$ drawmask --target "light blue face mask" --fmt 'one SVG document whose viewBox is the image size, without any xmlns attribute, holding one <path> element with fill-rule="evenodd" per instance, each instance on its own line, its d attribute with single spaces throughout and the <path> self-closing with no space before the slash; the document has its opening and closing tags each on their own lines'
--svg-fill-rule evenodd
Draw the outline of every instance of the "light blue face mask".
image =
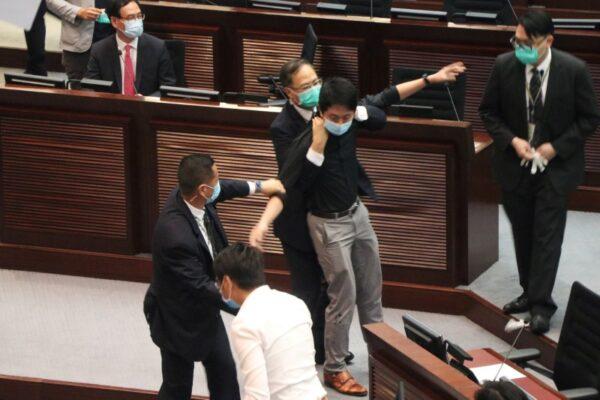
<svg viewBox="0 0 600 400">
<path fill-rule="evenodd" d="M 143 28 L 143 19 L 135 19 L 133 20 L 125 20 L 124 24 L 125 28 L 123 34 L 132 39 L 139 37 L 143 34 L 144 29 Z"/>
<path fill-rule="evenodd" d="M 215 201 L 216 201 L 220 194 L 221 190 L 220 181 L 217 181 L 217 184 L 213 187 L 209 185 L 208 185 L 213 191 L 212 195 L 205 201 L 208 203 L 212 203 Z"/>
<path fill-rule="evenodd" d="M 535 64 L 539 58 L 539 54 L 537 48 L 533 47 L 533 48 L 518 46 L 515 50 L 515 55 L 520 62 L 526 65 L 531 64 Z"/>
<path fill-rule="evenodd" d="M 338 124 L 331 121 L 327 119 L 325 119 L 324 126 L 331 134 L 335 136 L 339 136 L 344 135 L 348 131 L 351 126 L 353 121 L 352 119 L 342 124 Z"/>
<path fill-rule="evenodd" d="M 300 107 L 306 108 L 307 109 L 311 109 L 317 106 L 319 99 L 321 86 L 320 84 L 312 87 L 298 94 L 299 103 Z"/>
<path fill-rule="evenodd" d="M 224 303 L 228 305 L 230 308 L 235 309 L 239 309 L 241 306 L 231 298 L 227 299 L 225 297 L 221 291 L 221 296 Z"/>
<path fill-rule="evenodd" d="M 97 22 L 101 24 L 110 24 L 111 22 L 105 11 L 102 11 L 102 12 L 99 16 L 96 21 Z"/>
</svg>

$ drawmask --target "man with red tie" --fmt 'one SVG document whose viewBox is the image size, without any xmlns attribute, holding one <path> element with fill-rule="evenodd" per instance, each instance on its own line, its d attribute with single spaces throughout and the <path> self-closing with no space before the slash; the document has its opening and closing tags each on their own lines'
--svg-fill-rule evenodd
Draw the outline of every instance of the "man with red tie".
<svg viewBox="0 0 600 400">
<path fill-rule="evenodd" d="M 143 21 L 145 16 L 141 11 L 138 0 L 111 0 L 106 9 L 106 14 L 110 18 L 112 26 L 116 29 L 116 33 L 100 41 L 93 45 L 85 78 L 105 80 L 114 82 L 114 91 L 126 95 L 151 95 L 156 93 L 161 85 L 173 85 L 177 82 L 169 53 L 163 41 L 151 35 L 143 33 Z"/>
</svg>

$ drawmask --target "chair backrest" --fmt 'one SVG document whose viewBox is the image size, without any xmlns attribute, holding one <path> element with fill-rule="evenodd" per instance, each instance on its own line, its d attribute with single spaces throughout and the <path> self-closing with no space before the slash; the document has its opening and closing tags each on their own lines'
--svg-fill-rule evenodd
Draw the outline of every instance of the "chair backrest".
<svg viewBox="0 0 600 400">
<path fill-rule="evenodd" d="M 303 46 L 301 56 L 301 58 L 308 60 L 313 65 L 318 42 L 318 39 L 312 25 L 308 24 L 307 28 L 305 33 Z"/>
<path fill-rule="evenodd" d="M 185 42 L 181 40 L 165 40 L 165 44 L 170 54 L 176 77 L 176 86 L 186 86 L 185 71 Z"/>
<path fill-rule="evenodd" d="M 507 25 L 512 25 L 516 23 L 514 16 L 510 8 L 508 1 L 514 1 L 512 0 L 444 0 L 444 10 L 448 12 L 449 17 L 451 17 L 457 13 L 464 13 L 468 11 L 491 13 L 498 13 L 498 22 Z"/>
<path fill-rule="evenodd" d="M 578 282 L 575 282 L 572 287 L 556 353 L 554 372 L 554 380 L 559 390 L 563 390 L 581 387 L 593 387 L 600 390 L 600 295 L 593 292 Z"/>
<path fill-rule="evenodd" d="M 456 118 L 447 88 L 443 85 L 433 85 L 426 88 L 404 100 L 400 103 L 412 106 L 432 106 L 433 108 L 430 118 L 452 120 L 456 120 Z M 466 74 L 461 74 L 455 82 L 448 85 L 457 110 L 460 120 L 464 120 L 465 91 L 466 87 Z M 408 81 L 420 78 L 425 73 L 431 74 L 435 71 L 428 71 L 417 69 L 398 67 L 394 68 L 392 76 L 393 84 L 397 84 Z"/>
<path fill-rule="evenodd" d="M 391 14 L 391 0 L 339 0 L 339 3 L 347 5 L 347 14 L 370 16 L 371 14 L 371 5 L 373 8 L 373 17 L 389 18 Z"/>
</svg>

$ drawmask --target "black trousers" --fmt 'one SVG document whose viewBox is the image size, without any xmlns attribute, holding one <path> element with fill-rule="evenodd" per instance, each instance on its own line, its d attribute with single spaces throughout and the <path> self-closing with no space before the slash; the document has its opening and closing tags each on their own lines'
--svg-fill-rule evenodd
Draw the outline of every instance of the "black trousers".
<svg viewBox="0 0 600 400">
<path fill-rule="evenodd" d="M 206 359 L 201 362 L 205 368 L 210 398 L 216 400 L 240 400 L 240 393 L 237 380 L 236 369 L 223 321 L 219 317 L 219 327 L 214 347 Z M 158 400 L 189 400 L 192 392 L 194 361 L 186 359 L 177 354 L 161 349 L 163 382 L 158 395 Z"/>
<path fill-rule="evenodd" d="M 27 67 L 25 72 L 29 74 L 40 75 L 47 76 L 47 71 L 45 65 L 45 48 L 46 28 L 44 18 L 46 11 L 46 5 L 45 0 L 42 0 L 37 12 L 30 30 L 25 32 L 25 36 L 28 53 Z"/>
<path fill-rule="evenodd" d="M 523 172 L 523 176 L 517 188 L 510 192 L 503 191 L 503 205 L 512 226 L 515 249 L 520 281 L 524 294 L 528 297 L 532 315 L 540 314 L 549 318 L 553 315 L 557 307 L 552 298 L 552 292 L 559 263 L 566 222 L 567 208 L 567 195 L 557 192 L 554 188 L 547 173 L 531 175 L 528 169 Z"/>
<path fill-rule="evenodd" d="M 283 251 L 289 268 L 291 277 L 292 293 L 297 297 L 304 301 L 311 315 L 313 323 L 312 330 L 316 353 L 316 360 L 324 360 L 324 343 L 325 309 L 329 303 L 329 299 L 327 295 L 327 286 L 324 278 L 322 269 L 318 261 L 317 254 L 313 251 L 303 251 L 282 242 Z"/>
</svg>

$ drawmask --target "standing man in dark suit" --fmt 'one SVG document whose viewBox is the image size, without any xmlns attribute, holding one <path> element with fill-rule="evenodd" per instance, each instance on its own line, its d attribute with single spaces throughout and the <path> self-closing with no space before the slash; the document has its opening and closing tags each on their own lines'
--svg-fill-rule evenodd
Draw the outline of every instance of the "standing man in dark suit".
<svg viewBox="0 0 600 400">
<path fill-rule="evenodd" d="M 211 156 L 195 154 L 183 158 L 178 169 L 178 187 L 172 191 L 163 208 L 156 224 L 153 240 L 153 278 L 144 301 L 144 312 L 150 327 L 151 337 L 161 352 L 163 381 L 159 393 L 159 400 L 185 400 L 190 399 L 192 389 L 194 362 L 201 361 L 204 365 L 211 398 L 222 400 L 236 400 L 240 398 L 235 366 L 227 336 L 219 310 L 236 313 L 238 306 L 223 301 L 215 282 L 213 261 L 218 252 L 227 245 L 227 238 L 218 216 L 215 203 L 259 192 L 270 195 L 284 191 L 281 183 L 276 180 L 251 182 L 227 180 L 220 181 L 217 167 Z"/>
<path fill-rule="evenodd" d="M 515 51 L 500 55 L 496 60 L 480 106 L 480 115 L 487 129 L 494 139 L 494 173 L 502 188 L 502 202 L 512 226 L 520 283 L 524 293 L 504 306 L 505 313 L 531 312 L 531 331 L 540 334 L 548 331 L 550 319 L 557 307 L 551 296 L 558 267 L 566 220 L 568 195 L 582 182 L 584 175 L 584 140 L 595 131 L 600 118 L 589 72 L 584 62 L 564 52 L 552 48 L 554 29 L 552 19 L 544 12 L 530 11 L 520 18 L 515 35 L 511 41 Z"/>
<path fill-rule="evenodd" d="M 145 17 L 140 8 L 138 0 L 112 0 L 107 6 L 105 11 L 116 31 L 115 35 L 110 36 L 93 44 L 85 78 L 105 80 L 114 82 L 115 92 L 127 95 L 151 95 L 156 93 L 161 85 L 173 85 L 177 82 L 169 53 L 165 45 L 164 41 L 148 34 L 143 33 L 143 21 Z"/>
<path fill-rule="evenodd" d="M 291 186 L 286 195 L 285 207 L 274 223 L 274 233 L 280 239 L 290 272 L 293 293 L 304 301 L 311 312 L 317 364 L 322 364 L 325 358 L 324 343 L 325 308 L 329 302 L 326 292 L 322 269 L 318 261 L 309 233 L 306 219 L 307 207 L 303 194 Z M 293 59 L 282 66 L 279 76 L 281 84 L 289 100 L 273 122 L 270 129 L 279 171 L 287 160 L 287 153 L 293 141 L 310 127 L 320 95 L 321 81 L 310 62 L 303 59 Z M 427 77 L 427 80 L 421 79 L 389 87 L 377 95 L 367 96 L 361 100 L 361 104 L 384 108 L 410 96 L 423 88 L 429 83 L 434 84 L 446 82 L 454 75 L 464 71 L 463 63 L 456 63 L 445 67 L 435 74 Z M 358 176 L 359 194 L 375 198 L 375 191 L 362 165 L 358 163 Z M 271 220 L 267 214 L 256 226 L 250 239 L 251 244 L 259 247 L 268 230 Z M 353 356 L 350 352 L 346 356 L 346 362 L 352 361 Z"/>
</svg>

